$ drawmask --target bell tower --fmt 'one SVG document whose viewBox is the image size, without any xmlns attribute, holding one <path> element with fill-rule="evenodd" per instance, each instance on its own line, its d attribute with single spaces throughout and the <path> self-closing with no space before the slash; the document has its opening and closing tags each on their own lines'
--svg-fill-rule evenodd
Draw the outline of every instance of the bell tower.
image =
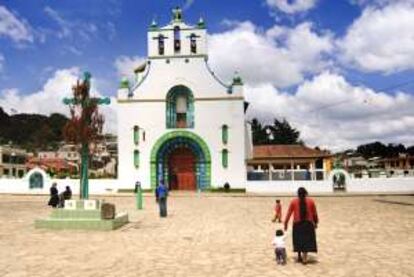
<svg viewBox="0 0 414 277">
<path fill-rule="evenodd" d="M 188 57 L 207 57 L 207 43 L 206 38 L 207 34 L 204 20 L 200 18 L 198 23 L 194 26 L 187 25 L 184 21 L 182 11 L 179 7 L 177 7 L 172 10 L 172 18 L 169 24 L 163 27 L 159 27 L 157 22 L 153 20 L 149 28 L 148 35 L 148 55 L 150 59 L 155 58 Z"/>
</svg>

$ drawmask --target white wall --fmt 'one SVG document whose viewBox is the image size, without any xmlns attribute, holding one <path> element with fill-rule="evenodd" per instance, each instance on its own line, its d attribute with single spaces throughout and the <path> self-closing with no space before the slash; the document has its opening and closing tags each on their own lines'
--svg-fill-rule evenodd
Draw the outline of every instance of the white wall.
<svg viewBox="0 0 414 277">
<path fill-rule="evenodd" d="M 44 182 L 43 188 L 39 189 L 30 189 L 29 185 L 29 181 L 26 179 L 0 179 L 0 193 L 27 194 L 49 194 L 49 189 L 53 182 L 56 182 L 59 193 L 64 191 L 66 186 L 70 186 L 73 194 L 79 194 L 79 180 L 75 179 L 49 179 Z M 119 181 L 115 179 L 96 179 L 92 180 L 89 180 L 89 194 L 111 194 L 116 193 L 119 186 Z M 133 184 L 129 188 L 133 189 Z"/>
<path fill-rule="evenodd" d="M 294 181 L 296 182 L 288 181 L 246 181 L 246 193 L 272 194 L 276 193 L 291 194 L 296 194 L 299 187 L 304 187 L 310 194 L 317 193 L 333 193 L 333 186 L 327 181 Z"/>
<path fill-rule="evenodd" d="M 351 179 L 347 182 L 346 187 L 347 192 L 356 192 L 354 193 L 363 192 L 392 192 L 399 193 L 397 192 L 406 193 L 414 193 L 414 177 L 400 177 L 396 178 L 369 178 L 355 179 Z"/>
<path fill-rule="evenodd" d="M 400 178 L 375 178 L 357 179 L 351 178 L 346 180 L 346 192 L 351 193 L 407 193 L 414 194 L 414 178 L 410 177 Z M 246 182 L 246 192 L 251 193 L 269 194 L 274 193 L 282 193 L 295 194 L 299 187 L 304 187 L 308 190 L 310 194 L 315 193 L 333 193 L 333 185 L 331 181 L 324 181 L 249 181 Z"/>
</svg>

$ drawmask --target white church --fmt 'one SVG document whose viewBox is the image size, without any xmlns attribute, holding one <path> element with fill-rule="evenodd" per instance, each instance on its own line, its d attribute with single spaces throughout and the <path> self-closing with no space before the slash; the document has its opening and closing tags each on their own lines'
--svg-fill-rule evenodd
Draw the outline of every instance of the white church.
<svg viewBox="0 0 414 277">
<path fill-rule="evenodd" d="M 127 79 L 123 79 L 117 94 L 118 122 L 118 149 L 119 153 L 118 176 L 119 187 L 129 188 L 138 180 L 144 189 L 154 188 L 162 180 L 172 190 L 204 190 L 216 187 L 223 187 L 226 183 L 232 188 L 244 188 L 246 181 L 246 158 L 251 152 L 251 135 L 245 117 L 246 105 L 243 93 L 243 84 L 241 78 L 236 75 L 229 84 L 222 82 L 208 66 L 207 33 L 205 24 L 202 19 L 194 26 L 187 25 L 183 20 L 181 10 L 177 8 L 173 10 L 173 17 L 171 23 L 161 28 L 153 20 L 148 32 L 148 59 L 135 70 L 135 81 L 132 85 Z"/>
</svg>

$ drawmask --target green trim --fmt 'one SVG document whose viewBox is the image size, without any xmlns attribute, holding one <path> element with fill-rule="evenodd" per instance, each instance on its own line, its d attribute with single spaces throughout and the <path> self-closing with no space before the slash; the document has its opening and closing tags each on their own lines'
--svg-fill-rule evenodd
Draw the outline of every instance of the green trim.
<svg viewBox="0 0 414 277">
<path fill-rule="evenodd" d="M 137 145 L 139 144 L 139 126 L 134 126 L 133 132 L 133 136 L 134 144 Z"/>
<path fill-rule="evenodd" d="M 227 149 L 223 149 L 222 152 L 222 164 L 223 168 L 228 168 L 228 151 Z"/>
<path fill-rule="evenodd" d="M 192 91 L 188 87 L 181 85 L 177 85 L 170 89 L 167 94 L 166 101 L 166 128 L 169 129 L 178 128 L 177 123 L 176 103 L 178 96 L 185 96 L 186 100 L 186 106 L 187 110 L 186 115 L 186 126 L 182 128 L 194 128 L 194 97 Z"/>
<path fill-rule="evenodd" d="M 222 140 L 223 144 L 227 144 L 228 142 L 228 125 L 224 124 L 223 126 L 222 124 Z"/>
<path fill-rule="evenodd" d="M 139 168 L 140 160 L 140 154 L 139 150 L 134 150 L 134 164 L 135 168 Z"/>
<path fill-rule="evenodd" d="M 151 188 L 155 189 L 156 185 L 156 170 L 157 154 L 162 145 L 168 141 L 176 138 L 181 137 L 188 138 L 194 141 L 199 145 L 203 152 L 204 156 L 206 160 L 206 170 L 207 188 L 211 186 L 211 162 L 212 162 L 210 153 L 209 148 L 205 141 L 201 137 L 194 133 L 189 131 L 179 130 L 181 131 L 172 131 L 161 136 L 157 141 L 152 148 L 151 153 L 150 159 L 151 177 Z"/>
<path fill-rule="evenodd" d="M 122 78 L 122 80 L 121 80 L 119 88 L 122 89 L 129 89 L 130 86 L 129 81 L 127 78 Z"/>
</svg>

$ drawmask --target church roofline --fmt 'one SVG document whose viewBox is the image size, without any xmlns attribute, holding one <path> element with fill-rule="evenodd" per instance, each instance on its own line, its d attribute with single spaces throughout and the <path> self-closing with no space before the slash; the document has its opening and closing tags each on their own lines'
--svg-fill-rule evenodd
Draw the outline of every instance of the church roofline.
<svg viewBox="0 0 414 277">
<path fill-rule="evenodd" d="M 207 55 L 205 54 L 195 54 L 191 55 L 175 55 L 157 56 L 148 56 L 148 59 L 174 59 L 191 58 L 207 58 Z"/>
<path fill-rule="evenodd" d="M 204 97 L 194 98 L 194 101 L 230 101 L 241 100 L 245 100 L 243 96 L 229 96 L 225 97 Z M 129 103 L 138 102 L 165 102 L 165 100 L 164 98 L 154 99 L 156 98 L 150 99 L 136 99 L 130 98 L 128 99 L 117 99 L 117 103 L 125 104 Z"/>
</svg>

